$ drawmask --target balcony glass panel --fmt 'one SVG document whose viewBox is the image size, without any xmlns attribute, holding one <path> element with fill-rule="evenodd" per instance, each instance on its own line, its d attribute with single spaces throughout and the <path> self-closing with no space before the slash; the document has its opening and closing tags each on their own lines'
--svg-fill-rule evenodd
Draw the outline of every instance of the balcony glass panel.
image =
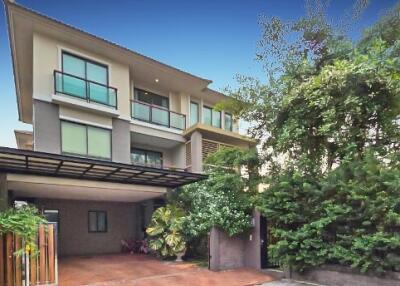
<svg viewBox="0 0 400 286">
<path fill-rule="evenodd" d="M 158 124 L 166 126 L 169 126 L 169 112 L 168 110 L 155 108 L 153 106 L 152 113 L 152 122 Z"/>
<path fill-rule="evenodd" d="M 174 128 L 181 129 L 181 130 L 185 129 L 185 117 L 181 114 L 179 114 L 171 112 L 170 115 L 170 126 Z"/>
<path fill-rule="evenodd" d="M 82 98 L 86 98 L 86 81 L 75 77 L 64 74 L 57 73 L 56 76 L 56 92 L 64 93 L 65 94 L 76 97 Z"/>
<path fill-rule="evenodd" d="M 132 110 L 133 114 L 132 113 L 133 118 L 149 122 L 150 120 L 150 106 L 148 105 L 137 102 L 133 102 L 135 103 L 132 103 L 133 106 Z"/>
<path fill-rule="evenodd" d="M 89 90 L 89 94 L 90 100 L 96 102 L 104 104 L 109 105 L 109 99 L 108 88 L 105 86 L 97 84 L 92 82 L 88 82 Z"/>
</svg>

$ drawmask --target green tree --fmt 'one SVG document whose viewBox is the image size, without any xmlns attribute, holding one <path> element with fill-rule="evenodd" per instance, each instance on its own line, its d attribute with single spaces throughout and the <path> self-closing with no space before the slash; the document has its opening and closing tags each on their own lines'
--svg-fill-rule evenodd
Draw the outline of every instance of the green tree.
<svg viewBox="0 0 400 286">
<path fill-rule="evenodd" d="M 251 122 L 250 134 L 261 141 L 262 157 L 269 172 L 265 180 L 269 187 L 256 200 L 258 207 L 275 227 L 273 233 L 278 239 L 271 249 L 271 255 L 285 265 L 292 266 L 298 270 L 327 263 L 337 263 L 354 267 L 364 271 L 375 270 L 380 271 L 399 270 L 399 226 L 400 206 L 399 202 L 400 114 L 400 69 L 399 6 L 397 6 L 367 31 L 359 42 L 352 42 L 345 35 L 346 23 L 336 27 L 327 20 L 325 1 L 314 1 L 314 11 L 308 10 L 307 15 L 295 22 L 287 23 L 275 17 L 262 19 L 263 36 L 258 57 L 267 68 L 268 80 L 266 84 L 250 77 L 239 77 L 239 88 L 231 92 L 232 98 L 220 106 Z M 346 13 L 356 19 L 365 6 L 365 1 L 356 1 L 353 12 Z"/>
</svg>

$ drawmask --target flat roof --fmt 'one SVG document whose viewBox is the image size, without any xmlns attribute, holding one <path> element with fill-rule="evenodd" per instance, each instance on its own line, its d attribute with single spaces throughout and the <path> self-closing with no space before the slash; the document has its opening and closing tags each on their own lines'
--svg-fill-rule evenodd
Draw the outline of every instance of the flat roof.
<svg viewBox="0 0 400 286">
<path fill-rule="evenodd" d="M 130 184 L 134 184 L 175 188 L 191 183 L 206 179 L 207 175 L 176 170 L 149 167 L 137 165 L 120 163 L 63 155 L 4 147 L 0 147 L 0 172 L 40 175 L 49 176 L 112 182 Z"/>
</svg>

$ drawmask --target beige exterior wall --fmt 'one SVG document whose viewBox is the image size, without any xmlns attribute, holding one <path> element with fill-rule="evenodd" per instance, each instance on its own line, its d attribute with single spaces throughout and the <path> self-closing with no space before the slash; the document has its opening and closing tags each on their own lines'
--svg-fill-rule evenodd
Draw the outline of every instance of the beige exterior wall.
<svg viewBox="0 0 400 286">
<path fill-rule="evenodd" d="M 47 200 L 43 199 L 36 202 L 37 206 L 41 209 L 57 209 L 59 213 L 60 226 L 59 229 L 58 252 L 60 256 L 77 255 L 113 253 L 119 253 L 121 248 L 121 239 L 138 238 L 141 236 L 139 228 L 140 220 L 140 212 L 137 204 L 131 203 L 100 202 L 88 201 L 60 200 Z M 107 233 L 89 233 L 88 228 L 88 210 L 107 211 Z"/>
<path fill-rule="evenodd" d="M 51 101 L 51 98 L 54 93 L 54 85 L 53 74 L 54 70 L 61 70 L 61 55 L 62 49 L 72 53 L 101 63 L 107 65 L 109 69 L 109 85 L 113 87 L 117 88 L 118 104 L 118 110 L 121 118 L 129 120 L 130 118 L 130 108 L 129 101 L 130 97 L 129 78 L 129 67 L 127 66 L 97 55 L 89 51 L 78 49 L 70 44 L 59 42 L 43 35 L 36 33 L 33 36 L 33 97 L 40 100 Z"/>
<path fill-rule="evenodd" d="M 60 119 L 75 121 L 80 123 L 107 128 L 111 129 L 112 127 L 112 118 L 99 115 L 94 113 L 82 112 L 81 110 L 63 106 L 60 106 L 59 113 Z"/>
</svg>

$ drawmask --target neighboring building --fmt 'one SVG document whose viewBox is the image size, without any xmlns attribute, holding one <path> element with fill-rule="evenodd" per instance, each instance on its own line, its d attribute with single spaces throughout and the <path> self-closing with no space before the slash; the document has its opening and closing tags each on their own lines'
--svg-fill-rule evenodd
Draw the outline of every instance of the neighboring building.
<svg viewBox="0 0 400 286">
<path fill-rule="evenodd" d="M 18 106 L 19 120 L 33 125 L 33 132 L 15 131 L 18 149 L 0 148 L 0 191 L 3 199 L 3 208 L 17 200 L 28 201 L 38 206 L 49 219 L 59 223 L 59 255 L 66 255 L 120 252 L 120 240 L 124 238 L 140 238 L 154 208 L 163 203 L 163 197 L 168 189 L 203 179 L 203 159 L 221 146 L 238 146 L 249 149 L 255 146 L 255 141 L 238 133 L 238 119 L 226 112 L 212 109 L 215 104 L 226 99 L 225 95 L 208 88 L 210 81 L 187 73 L 70 26 L 37 13 L 5 0 Z"/>
</svg>

